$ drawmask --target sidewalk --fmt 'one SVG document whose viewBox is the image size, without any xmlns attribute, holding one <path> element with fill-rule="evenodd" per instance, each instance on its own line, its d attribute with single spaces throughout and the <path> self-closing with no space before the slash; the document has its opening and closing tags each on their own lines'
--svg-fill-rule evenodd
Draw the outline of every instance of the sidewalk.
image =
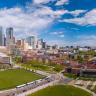
<svg viewBox="0 0 96 96">
<path fill-rule="evenodd" d="M 49 86 L 53 86 L 54 85 L 59 81 L 57 80 L 54 81 L 41 86 L 38 86 L 38 87 L 28 91 L 18 95 L 16 96 L 27 96 L 28 95 L 36 92 Z"/>
</svg>

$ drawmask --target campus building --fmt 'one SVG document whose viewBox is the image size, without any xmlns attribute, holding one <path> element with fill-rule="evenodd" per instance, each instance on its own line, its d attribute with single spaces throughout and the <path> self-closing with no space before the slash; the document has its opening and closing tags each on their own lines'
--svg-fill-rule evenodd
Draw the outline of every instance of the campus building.
<svg viewBox="0 0 96 96">
<path fill-rule="evenodd" d="M 11 58 L 7 55 L 3 53 L 0 52 L 0 64 L 11 64 Z"/>
<path fill-rule="evenodd" d="M 75 74 L 79 76 L 90 77 L 96 77 L 96 57 L 93 58 L 89 61 L 85 62 L 84 64 L 80 64 L 76 61 L 72 61 L 67 64 L 65 70 L 65 72 Z"/>
</svg>

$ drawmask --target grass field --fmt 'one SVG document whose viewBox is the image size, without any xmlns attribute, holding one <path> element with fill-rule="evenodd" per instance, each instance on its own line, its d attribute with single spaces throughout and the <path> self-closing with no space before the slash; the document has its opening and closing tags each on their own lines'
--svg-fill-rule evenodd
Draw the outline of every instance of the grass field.
<svg viewBox="0 0 96 96">
<path fill-rule="evenodd" d="M 15 69 L 17 70 L 12 70 L 0 71 L 0 90 L 2 90 L 17 87 L 15 86 L 19 85 L 29 82 L 42 78 L 43 78 L 43 76 L 33 73 L 29 71 L 27 71 L 23 69 Z"/>
<path fill-rule="evenodd" d="M 35 60 L 30 60 L 32 61 L 28 61 L 25 63 L 20 62 L 22 63 L 17 63 L 21 65 L 20 66 L 31 69 L 35 70 L 33 69 L 37 70 L 40 70 L 45 71 L 49 73 L 56 73 L 61 71 L 65 68 L 61 65 L 58 65 L 50 63 L 46 63 L 37 61 Z"/>
<path fill-rule="evenodd" d="M 78 78 L 75 74 L 68 73 L 64 73 L 64 77 L 65 75 L 66 77 L 75 79 Z"/>
<path fill-rule="evenodd" d="M 93 96 L 91 94 L 81 89 L 73 87 L 74 86 L 64 85 L 57 85 L 55 86 L 49 87 L 39 91 L 38 92 L 31 95 L 28 96 Z"/>
</svg>

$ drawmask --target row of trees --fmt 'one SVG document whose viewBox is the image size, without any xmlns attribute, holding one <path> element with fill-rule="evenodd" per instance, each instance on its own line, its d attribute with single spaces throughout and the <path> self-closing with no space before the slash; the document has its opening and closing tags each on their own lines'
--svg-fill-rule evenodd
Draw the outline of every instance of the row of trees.
<svg viewBox="0 0 96 96">
<path fill-rule="evenodd" d="M 27 63 L 22 63 L 22 58 L 20 57 L 16 57 L 13 59 L 15 63 L 19 64 L 19 63 L 26 67 L 38 69 L 45 70 L 52 70 L 58 72 L 62 70 L 63 70 L 63 66 L 58 64 L 58 65 L 51 62 L 50 63 L 46 63 L 35 60 L 31 60 L 26 62 Z"/>
</svg>

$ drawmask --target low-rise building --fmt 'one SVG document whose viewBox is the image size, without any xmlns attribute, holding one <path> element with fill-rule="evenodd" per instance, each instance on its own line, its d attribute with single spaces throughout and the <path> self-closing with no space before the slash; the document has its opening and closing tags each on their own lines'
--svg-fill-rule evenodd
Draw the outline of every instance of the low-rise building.
<svg viewBox="0 0 96 96">
<path fill-rule="evenodd" d="M 0 53 L 0 64 L 11 64 L 11 60 L 10 56 L 7 55 L 3 53 Z"/>
</svg>

